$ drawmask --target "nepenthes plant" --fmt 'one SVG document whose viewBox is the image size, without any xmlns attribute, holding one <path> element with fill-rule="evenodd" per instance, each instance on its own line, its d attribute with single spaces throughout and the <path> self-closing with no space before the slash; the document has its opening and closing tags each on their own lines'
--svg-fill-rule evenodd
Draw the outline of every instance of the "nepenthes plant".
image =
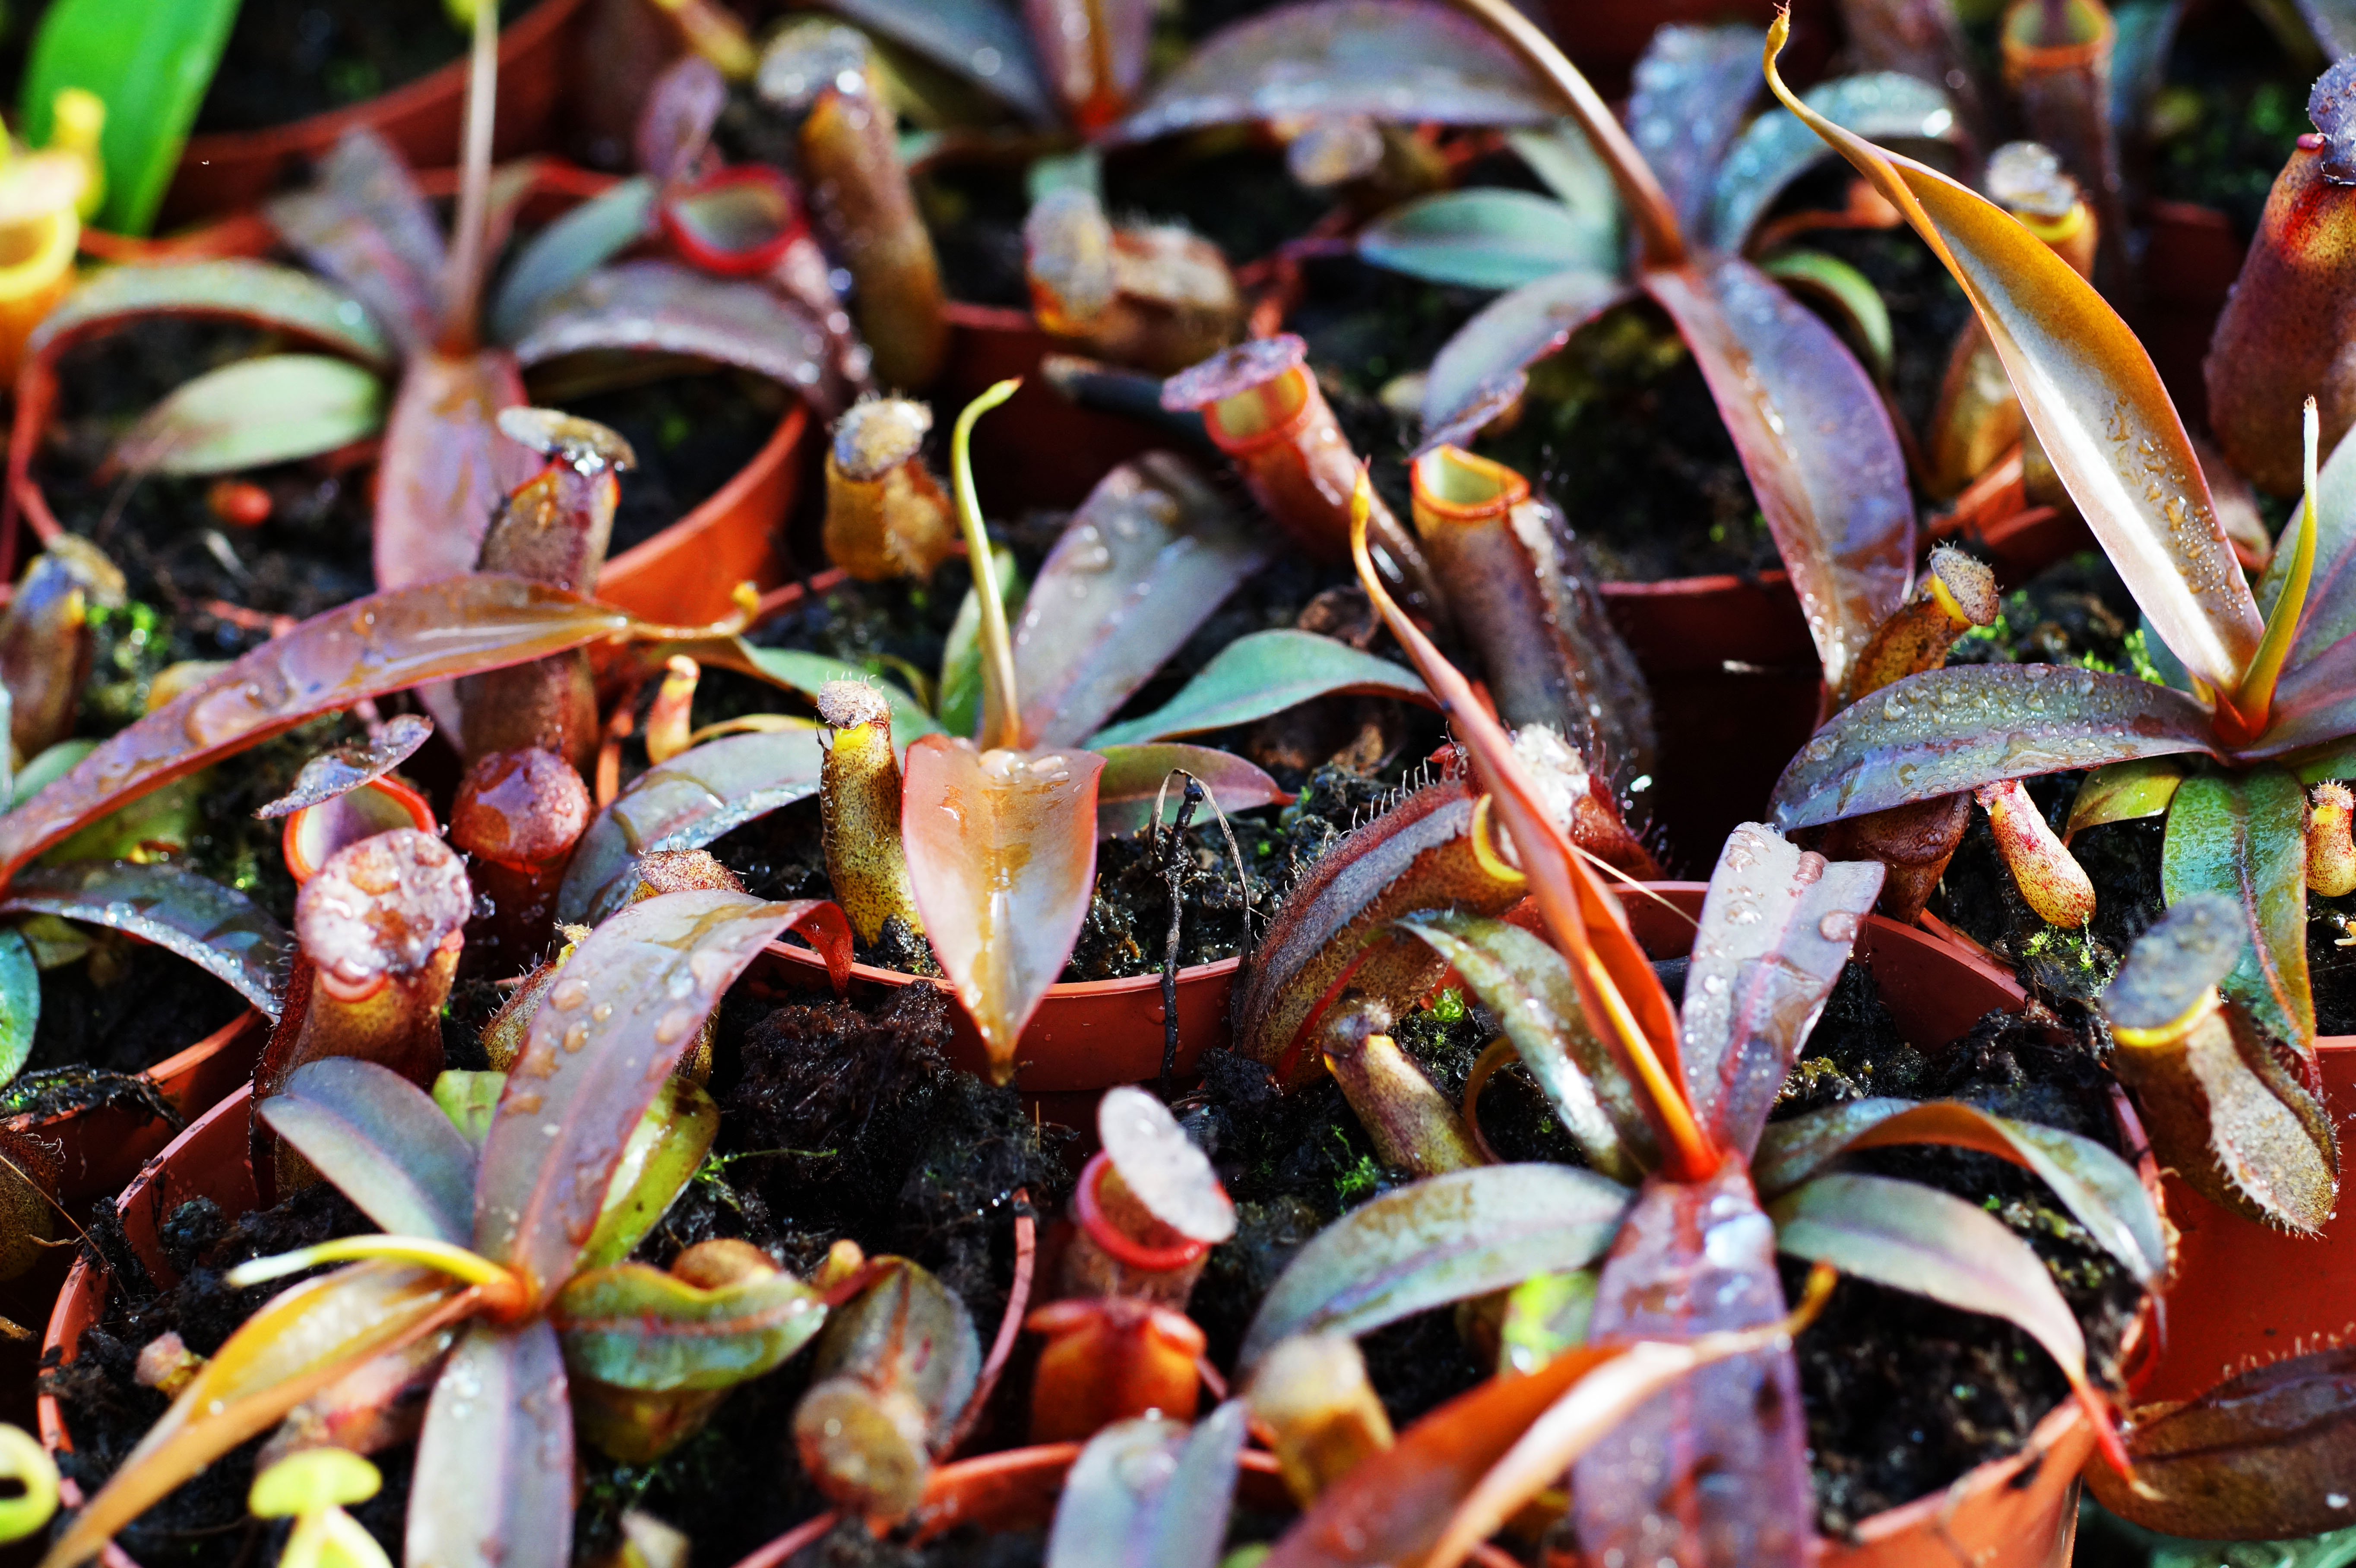
<svg viewBox="0 0 2356 1568">
<path fill-rule="evenodd" d="M 569 1561 L 574 1416 L 609 1451 L 648 1455 L 690 1434 L 722 1390 L 776 1366 L 807 1342 L 827 1319 L 828 1293 L 774 1267 L 757 1250 L 722 1241 L 688 1252 L 667 1272 L 623 1261 L 695 1170 L 717 1127 L 707 1099 L 672 1076 L 704 1019 L 744 966 L 785 930 L 809 932 L 840 979 L 848 963 L 848 932 L 830 903 L 770 903 L 723 889 L 667 893 L 634 903 L 590 933 L 532 1019 L 526 1045 L 502 1082 L 437 1079 L 434 1097 L 385 1068 L 343 1058 L 305 1063 L 258 1113 L 273 1131 L 385 1229 L 249 1264 L 230 1283 L 249 1285 L 334 1262 L 348 1265 L 281 1293 L 185 1381 L 173 1407 L 50 1550 L 54 1568 L 86 1561 L 116 1531 L 201 1467 L 385 1358 L 410 1357 L 401 1378 L 375 1381 L 380 1400 L 414 1377 L 430 1381 L 408 1537 L 409 1562 Z M 863 1263 L 850 1259 L 837 1303 L 874 1281 Z M 653 1113 L 654 1136 L 618 1183 L 634 1135 Z"/>
<path fill-rule="evenodd" d="M 123 436 L 110 461 L 128 474 L 219 474 L 320 454 L 382 433 L 372 545 L 377 586 L 392 589 L 469 570 L 498 501 L 531 467 L 529 457 L 499 436 L 497 414 L 526 401 L 523 374 L 563 357 L 600 351 L 689 355 L 770 377 L 825 415 L 840 406 L 843 389 L 829 333 L 803 304 L 753 280 L 714 276 L 671 261 L 631 261 L 593 269 L 528 251 L 494 290 L 489 273 L 538 176 L 530 163 L 494 171 L 489 161 L 490 83 L 481 72 L 469 85 L 468 133 L 454 230 L 446 237 L 414 177 L 391 145 L 365 130 L 352 132 L 323 163 L 318 185 L 269 204 L 269 225 L 309 270 L 249 259 L 116 268 L 100 272 L 44 321 L 21 375 L 10 472 L 12 498 L 27 478 L 54 387 L 54 357 L 68 345 L 147 315 L 191 316 L 248 323 L 322 350 L 241 359 L 182 386 Z M 576 225 L 557 241 L 578 257 L 588 239 Z"/>
<path fill-rule="evenodd" d="M 1837 713 L 1789 765 L 1773 796 L 1776 822 L 1789 831 L 1976 793 L 1998 818 L 1997 840 L 2033 908 L 2081 923 L 2091 911 L 2091 887 L 2017 782 L 2065 769 L 2093 769 L 2071 813 L 2072 827 L 2166 814 L 2161 880 L 2169 902 L 2215 891 L 2239 904 L 2251 938 L 2225 987 L 2295 1058 L 2296 1078 L 2247 1091 L 2280 1099 L 2291 1122 L 2316 1128 L 2315 1015 L 2307 970 L 2306 905 L 2310 859 L 2324 876 L 2336 850 L 2329 809 L 2314 814 L 2323 846 L 2311 856 L 2308 785 L 2348 771 L 2346 609 L 2336 588 L 2349 559 L 2347 508 L 2316 472 L 2316 416 L 2308 405 L 2307 499 L 2254 592 L 2240 570 L 2182 425 L 2143 347 L 2094 288 L 2016 219 L 1952 179 L 1846 132 L 1788 94 L 1772 68 L 1783 32 L 1770 33 L 1769 75 L 1780 96 L 1901 210 L 1965 289 L 2049 458 L 2181 675 L 2175 686 L 2090 670 L 2031 665 L 1922 670 Z M 2312 1231 L 2329 1210 L 2328 1181 L 2294 1207 L 2265 1206 L 2276 1221 Z M 2172 1162 L 2194 1168 L 2211 1164 L 2203 1149 L 2170 1149 Z M 2314 1151 L 2326 1167 L 2337 1163 L 2326 1139 Z"/>
<path fill-rule="evenodd" d="M 2125 1463 L 2105 1404 L 2088 1381 L 2082 1332 L 2028 1243 L 1966 1201 L 1908 1183 L 1826 1168 L 1845 1149 L 1912 1140 L 1960 1144 L 2033 1169 L 2122 1265 L 2148 1285 L 2164 1273 L 2167 1245 L 2156 1204 L 2125 1160 L 2087 1138 L 1995 1115 L 1961 1103 L 1864 1099 L 1771 1125 L 1768 1113 L 1880 889 L 1873 862 L 1828 862 L 1758 824 L 1738 829 L 1719 862 L 1702 909 L 1679 1011 L 1635 943 L 1619 902 L 1547 812 L 1544 787 L 1465 681 L 1381 592 L 1360 533 L 1359 572 L 1457 729 L 1494 855 L 1523 878 L 1543 933 L 1462 910 L 1408 915 L 1399 929 L 1440 955 L 1490 1008 L 1583 1151 L 1589 1168 L 1484 1164 L 1452 1112 L 1410 1066 L 1369 1073 L 1369 1061 L 1393 1053 L 1387 1006 L 1344 992 L 1326 1008 L 1312 1038 L 1388 1161 L 1424 1178 L 1351 1212 L 1305 1247 L 1263 1301 L 1241 1351 L 1247 1371 L 1298 1334 L 1358 1334 L 1417 1310 L 1514 1289 L 1539 1276 L 1598 1268 L 1564 1294 L 1593 1304 L 1558 1319 L 1558 1341 L 1668 1339 L 1764 1328 L 1786 1312 L 1772 1259 L 1778 1249 L 2020 1325 L 2051 1353 L 2078 1392 L 2113 1463 Z M 1640 1403 L 1577 1461 L 1571 1506 L 1582 1551 L 1694 1564 L 1806 1561 L 1815 1519 L 1795 1377 L 1787 1343 L 1693 1370 L 1673 1395 Z M 1362 1486 L 1305 1520 L 1277 1552 L 1281 1562 L 1365 1561 L 1363 1544 L 1336 1554 L 1353 1516 L 1417 1456 L 1403 1447 L 1368 1464 Z M 1384 1547 L 1428 1546 L 1463 1493 L 1391 1511 Z M 1472 1540 L 1550 1481 L 1555 1469 L 1533 1457 Z"/>
</svg>

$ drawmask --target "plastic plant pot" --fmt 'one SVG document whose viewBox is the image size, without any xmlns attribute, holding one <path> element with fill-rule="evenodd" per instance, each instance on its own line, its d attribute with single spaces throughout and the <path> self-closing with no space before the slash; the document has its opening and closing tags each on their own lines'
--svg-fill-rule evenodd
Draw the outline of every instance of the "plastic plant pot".
<svg viewBox="0 0 2356 1568">
<path fill-rule="evenodd" d="M 2356 1277 L 2356 1216 L 2345 1200 L 2319 1239 L 2303 1239 L 2223 1211 L 2171 1177 L 2166 1182 L 2166 1210 L 2179 1233 L 2176 1272 L 2166 1297 L 2166 1339 L 2143 1394 L 2153 1401 L 2192 1398 L 2222 1379 L 2260 1364 L 2346 1342 L 2356 1330 L 2356 1305 L 2349 1285 Z M 2356 1035 L 2317 1040 L 2327 1105 L 2346 1147 L 2352 1111 L 2356 1111 Z"/>
<path fill-rule="evenodd" d="M 799 399 L 789 399 L 774 432 L 744 466 L 685 517 L 606 562 L 599 579 L 598 597 L 651 620 L 679 624 L 709 623 L 732 613 L 735 583 L 749 580 L 764 590 L 777 586 L 788 574 L 777 536 L 802 483 L 801 448 L 810 421 Z M 28 541 L 13 527 L 0 539 L 0 576 L 13 575 L 16 560 L 63 530 L 31 470 L 31 456 L 59 396 L 54 359 L 80 336 L 68 336 L 23 366 L 18 377 L 5 508 L 34 535 Z M 132 260 L 163 261 L 266 254 L 276 243 L 273 232 L 254 215 L 243 214 L 177 240 L 148 243 Z M 550 160 L 535 169 L 534 188 L 521 210 L 526 221 L 542 222 L 614 184 L 612 177 Z M 455 171 L 435 170 L 420 174 L 419 186 L 428 196 L 447 196 L 456 189 Z"/>
<path fill-rule="evenodd" d="M 414 168 L 455 164 L 460 150 L 467 61 L 462 57 L 415 80 L 355 105 L 260 131 L 203 133 L 188 138 L 160 211 L 163 224 L 184 224 L 244 208 L 273 192 L 353 128 L 366 125 L 388 139 Z M 563 95 L 572 25 L 586 0 L 542 0 L 501 29 L 494 156 L 507 158 L 547 146 Z"/>
<path fill-rule="evenodd" d="M 942 408 L 958 408 L 999 380 L 1020 376 L 1023 380 L 990 440 L 974 443 L 976 486 L 991 512 L 1011 515 L 1027 507 L 1073 508 L 1117 464 L 1173 443 L 1169 434 L 1145 422 L 1076 405 L 1052 389 L 1040 370 L 1041 357 L 1064 347 L 1040 328 L 1028 310 L 951 303 L 945 308 L 952 336 L 936 402 Z"/>
</svg>

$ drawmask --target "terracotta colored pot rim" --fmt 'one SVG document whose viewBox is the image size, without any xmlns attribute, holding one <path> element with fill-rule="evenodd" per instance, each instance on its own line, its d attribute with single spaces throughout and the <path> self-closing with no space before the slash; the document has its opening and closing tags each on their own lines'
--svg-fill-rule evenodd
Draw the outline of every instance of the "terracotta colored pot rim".
<svg viewBox="0 0 2356 1568">
<path fill-rule="evenodd" d="M 1149 994 L 1158 1002 L 1162 976 L 1158 973 L 1110 980 L 1082 982 L 1058 982 L 1050 987 L 1042 1007 L 1059 999 L 1087 999 Z M 953 991 L 951 984 L 946 977 L 918 976 L 855 962 L 849 971 L 854 979 L 896 988 L 921 982 Z M 1179 969 L 1176 978 L 1182 987 L 1231 976 L 1240 965 L 1239 957 L 1229 957 Z M 788 963 L 823 972 L 824 962 L 813 949 L 776 944 L 768 951 Z"/>
<path fill-rule="evenodd" d="M 343 109 L 324 112 L 259 131 L 207 133 L 190 136 L 183 146 L 182 165 L 198 165 L 278 156 L 328 145 L 349 129 L 448 101 L 455 112 L 465 96 L 468 59 L 462 56 L 413 80 Z M 498 55 L 501 76 L 509 75 L 518 58 L 544 44 L 586 0 L 541 0 L 500 31 Z"/>
<path fill-rule="evenodd" d="M 810 418 L 806 406 L 798 396 L 790 397 L 775 430 L 753 457 L 733 476 L 684 517 L 607 561 L 598 576 L 599 597 L 628 592 L 632 583 L 642 575 L 654 572 L 677 551 L 692 549 L 711 531 L 722 528 L 764 486 L 790 464 L 808 430 Z"/>
<path fill-rule="evenodd" d="M 262 1014 L 250 1004 L 220 1028 L 135 1075 L 149 1080 L 168 1101 L 172 1097 L 174 1083 L 185 1079 L 216 1057 Z M 90 1114 L 88 1108 L 22 1122 L 22 1129 L 35 1132 L 61 1125 Z"/>
</svg>

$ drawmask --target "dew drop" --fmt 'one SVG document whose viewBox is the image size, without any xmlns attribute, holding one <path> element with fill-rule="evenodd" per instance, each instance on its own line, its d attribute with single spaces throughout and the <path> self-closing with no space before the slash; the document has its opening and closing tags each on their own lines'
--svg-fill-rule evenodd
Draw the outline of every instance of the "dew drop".
<svg viewBox="0 0 2356 1568">
<path fill-rule="evenodd" d="M 1826 913 L 1820 920 L 1817 928 L 1820 935 L 1828 942 L 1853 942 L 1859 931 L 1859 919 L 1856 914 L 1843 910 Z"/>
</svg>

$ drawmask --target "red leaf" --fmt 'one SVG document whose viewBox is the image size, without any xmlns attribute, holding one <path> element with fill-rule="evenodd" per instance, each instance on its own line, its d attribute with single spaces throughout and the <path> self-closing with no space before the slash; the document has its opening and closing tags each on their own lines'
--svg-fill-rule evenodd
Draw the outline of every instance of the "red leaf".
<svg viewBox="0 0 2356 1568">
<path fill-rule="evenodd" d="M 930 944 L 987 1046 L 995 1080 L 1011 1080 L 1021 1030 L 1066 965 L 1089 906 L 1096 866 L 1096 805 L 1103 757 L 1086 752 L 982 751 L 969 741 L 929 734 L 909 745 L 904 784 L 903 834 L 911 882 Z"/>
</svg>

